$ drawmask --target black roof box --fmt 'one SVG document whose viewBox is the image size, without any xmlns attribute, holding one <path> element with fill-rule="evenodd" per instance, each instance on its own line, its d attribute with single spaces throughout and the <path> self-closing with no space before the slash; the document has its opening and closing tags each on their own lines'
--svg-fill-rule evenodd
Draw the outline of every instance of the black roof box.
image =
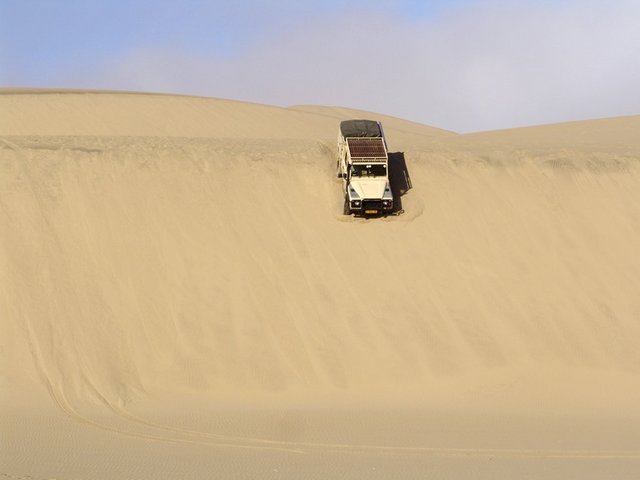
<svg viewBox="0 0 640 480">
<path fill-rule="evenodd" d="M 378 124 L 378 122 L 369 120 L 348 120 L 340 122 L 340 129 L 343 137 L 382 137 L 382 133 Z"/>
</svg>

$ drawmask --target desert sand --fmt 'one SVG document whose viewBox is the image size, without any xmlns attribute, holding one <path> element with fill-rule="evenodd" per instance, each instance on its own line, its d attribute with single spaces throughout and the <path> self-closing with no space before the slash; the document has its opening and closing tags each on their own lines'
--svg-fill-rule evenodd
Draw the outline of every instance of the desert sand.
<svg viewBox="0 0 640 480">
<path fill-rule="evenodd" d="M 284 108 L 207 98 L 115 92 L 4 90 L 0 100 L 0 479 L 199 479 L 222 478 L 638 479 L 640 468 L 640 116 L 606 119 L 463 135 L 383 115 L 335 107 L 299 106 Z M 351 117 L 382 120 L 391 152 L 405 160 L 412 186 L 403 193 L 401 215 L 369 220 L 342 216 L 341 186 L 334 171 L 338 122 Z"/>
</svg>

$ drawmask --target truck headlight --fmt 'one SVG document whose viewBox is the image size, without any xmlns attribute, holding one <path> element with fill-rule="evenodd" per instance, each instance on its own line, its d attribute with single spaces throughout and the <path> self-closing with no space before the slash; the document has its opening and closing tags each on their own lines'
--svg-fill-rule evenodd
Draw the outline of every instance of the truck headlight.
<svg viewBox="0 0 640 480">
<path fill-rule="evenodd" d="M 354 208 L 360 208 L 361 206 L 361 200 L 351 200 L 351 207 Z"/>
<path fill-rule="evenodd" d="M 391 208 L 393 204 L 393 201 L 391 200 L 383 200 L 383 207 L 387 208 Z"/>
</svg>

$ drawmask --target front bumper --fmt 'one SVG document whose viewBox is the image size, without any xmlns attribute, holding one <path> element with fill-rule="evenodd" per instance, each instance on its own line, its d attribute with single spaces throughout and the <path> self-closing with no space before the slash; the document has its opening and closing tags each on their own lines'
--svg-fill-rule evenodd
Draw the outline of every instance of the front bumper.
<svg viewBox="0 0 640 480">
<path fill-rule="evenodd" d="M 372 214 L 377 214 L 391 211 L 393 208 L 393 200 L 387 199 L 365 199 L 363 200 L 350 200 L 350 206 L 351 210 L 357 213 Z"/>
</svg>

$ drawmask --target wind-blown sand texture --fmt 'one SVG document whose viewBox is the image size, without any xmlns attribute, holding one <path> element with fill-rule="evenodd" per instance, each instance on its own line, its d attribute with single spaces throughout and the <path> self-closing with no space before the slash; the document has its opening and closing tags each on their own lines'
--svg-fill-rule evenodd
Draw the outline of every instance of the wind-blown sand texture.
<svg viewBox="0 0 640 480">
<path fill-rule="evenodd" d="M 390 117 L 340 108 L 299 106 L 288 109 L 215 99 L 111 92 L 3 91 L 0 102 L 0 478 L 58 479 L 363 478 L 638 479 L 640 468 L 640 116 L 462 135 Z M 382 119 L 394 159 L 405 159 L 413 188 L 402 197 L 403 215 L 368 220 L 342 216 L 341 186 L 335 175 L 335 143 L 339 121 L 348 118 Z"/>
</svg>

